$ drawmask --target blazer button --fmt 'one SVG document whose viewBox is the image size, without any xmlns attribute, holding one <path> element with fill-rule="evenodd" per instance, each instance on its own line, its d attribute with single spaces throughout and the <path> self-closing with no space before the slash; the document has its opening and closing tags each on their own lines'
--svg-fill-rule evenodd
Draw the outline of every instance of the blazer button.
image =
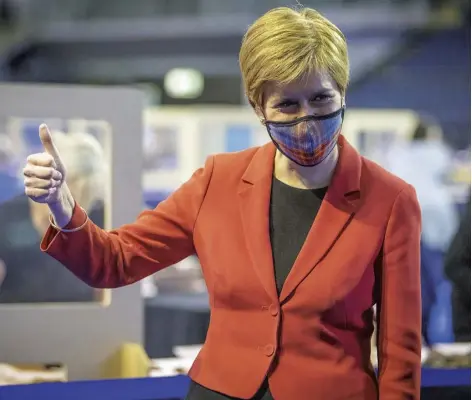
<svg viewBox="0 0 472 400">
<path fill-rule="evenodd" d="M 269 344 L 270 345 L 266 345 L 263 349 L 264 354 L 268 357 L 272 356 L 273 355 L 275 351 L 275 347 L 274 346 Z"/>
<path fill-rule="evenodd" d="M 277 307 L 278 306 L 276 306 L 272 304 L 269 308 L 270 314 L 275 317 L 276 316 L 278 315 L 279 311 Z"/>
</svg>

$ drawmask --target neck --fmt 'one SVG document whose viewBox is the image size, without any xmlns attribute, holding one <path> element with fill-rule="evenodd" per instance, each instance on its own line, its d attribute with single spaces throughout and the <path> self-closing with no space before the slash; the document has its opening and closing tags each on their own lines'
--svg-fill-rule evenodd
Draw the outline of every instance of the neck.
<svg viewBox="0 0 472 400">
<path fill-rule="evenodd" d="M 325 160 L 313 167 L 303 167 L 298 165 L 290 160 L 277 150 L 275 158 L 274 174 L 277 179 L 293 187 L 311 189 L 315 189 L 327 187 L 331 181 L 339 156 L 339 151 L 337 145 Z"/>
</svg>

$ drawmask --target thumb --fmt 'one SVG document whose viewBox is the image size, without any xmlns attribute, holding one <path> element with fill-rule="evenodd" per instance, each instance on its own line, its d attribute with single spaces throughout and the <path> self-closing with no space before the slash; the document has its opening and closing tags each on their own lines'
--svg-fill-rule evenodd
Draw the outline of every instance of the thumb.
<svg viewBox="0 0 472 400">
<path fill-rule="evenodd" d="M 41 124 L 39 128 L 39 136 L 42 144 L 46 152 L 51 155 L 54 159 L 58 167 L 63 165 L 60 158 L 59 152 L 53 141 L 50 131 L 46 124 Z"/>
</svg>

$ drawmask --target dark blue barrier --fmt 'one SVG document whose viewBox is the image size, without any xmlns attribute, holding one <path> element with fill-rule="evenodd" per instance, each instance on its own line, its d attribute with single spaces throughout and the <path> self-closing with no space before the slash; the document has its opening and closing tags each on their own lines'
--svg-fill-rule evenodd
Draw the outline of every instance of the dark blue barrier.
<svg viewBox="0 0 472 400">
<path fill-rule="evenodd" d="M 187 376 L 177 376 L 175 377 L 109 380 L 83 381 L 64 383 L 49 383 L 0 387 L 0 400 L 132 400 L 177 400 L 185 398 L 188 387 L 189 381 Z M 471 369 L 440 369 L 424 368 L 422 375 L 422 387 L 438 387 L 471 386 Z"/>
</svg>

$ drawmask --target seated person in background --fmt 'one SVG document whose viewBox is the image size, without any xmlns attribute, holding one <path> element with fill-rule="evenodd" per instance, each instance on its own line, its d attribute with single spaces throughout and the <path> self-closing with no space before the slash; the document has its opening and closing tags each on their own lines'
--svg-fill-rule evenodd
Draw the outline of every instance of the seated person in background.
<svg viewBox="0 0 472 400">
<path fill-rule="evenodd" d="M 412 185 L 416 190 L 421 209 L 422 219 L 421 258 L 422 314 L 422 324 L 423 336 L 428 345 L 438 342 L 449 342 L 453 340 L 452 324 L 434 324 L 440 314 L 442 321 L 452 319 L 451 302 L 450 298 L 451 286 L 444 274 L 444 255 L 458 226 L 458 215 L 452 194 L 443 181 L 451 168 L 452 153 L 443 141 L 441 128 L 432 121 L 425 118 L 419 120 L 413 132 L 411 141 L 406 142 L 392 146 L 385 155 L 383 166 Z"/>
<path fill-rule="evenodd" d="M 460 226 L 452 242 L 446 255 L 445 268 L 445 272 L 447 276 L 453 284 L 453 307 L 454 313 L 453 317 L 455 338 L 457 342 L 469 342 L 471 339 L 471 246 L 471 200 L 470 197 L 464 213 L 462 216 Z"/>
<path fill-rule="evenodd" d="M 97 299 L 97 291 L 79 280 L 52 258 L 41 252 L 39 245 L 41 239 L 49 225 L 49 213 L 46 208 L 28 199 L 23 193 L 0 205 L 0 262 L 3 266 L 3 282 L 0 278 L 0 303 L 74 302 L 93 301 Z M 104 227 L 104 211 L 103 202 L 107 176 L 105 159 L 101 145 L 93 136 L 83 133 L 72 133 L 66 134 L 55 131 L 54 136 L 58 149 L 67 154 L 68 179 L 71 192 L 80 199 L 80 203 L 90 214 L 90 218 L 100 226 Z"/>
</svg>

